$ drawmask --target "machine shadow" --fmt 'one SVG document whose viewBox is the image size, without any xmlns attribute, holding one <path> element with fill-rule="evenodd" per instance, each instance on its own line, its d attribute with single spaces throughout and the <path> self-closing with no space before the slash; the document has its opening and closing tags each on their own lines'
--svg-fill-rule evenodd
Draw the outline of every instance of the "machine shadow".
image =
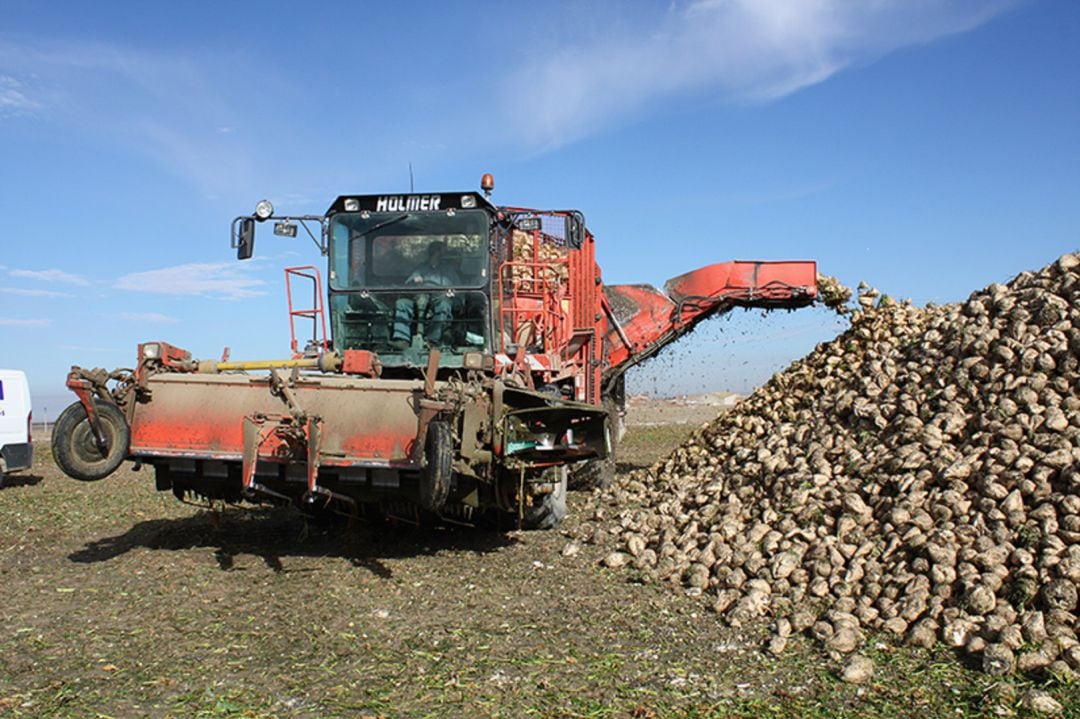
<svg viewBox="0 0 1080 719">
<path fill-rule="evenodd" d="M 258 556 L 273 572 L 286 571 L 282 559 L 289 557 L 311 557 L 342 558 L 383 578 L 390 578 L 392 573 L 381 560 L 430 555 L 445 551 L 488 553 L 519 541 L 504 532 L 481 528 L 453 527 L 419 527 L 378 520 L 362 520 L 350 525 L 318 526 L 295 511 L 285 508 L 227 510 L 220 513 L 205 511 L 183 518 L 140 521 L 122 534 L 93 540 L 67 556 L 71 562 L 87 564 L 109 561 L 137 549 L 180 551 L 205 548 L 214 549 L 214 559 L 222 571 L 230 571 L 238 555 Z"/>
<path fill-rule="evenodd" d="M 22 487 L 34 486 L 40 483 L 43 479 L 41 475 L 27 474 L 15 474 L 11 475 L 7 475 L 0 479 L 0 491 Z"/>
</svg>

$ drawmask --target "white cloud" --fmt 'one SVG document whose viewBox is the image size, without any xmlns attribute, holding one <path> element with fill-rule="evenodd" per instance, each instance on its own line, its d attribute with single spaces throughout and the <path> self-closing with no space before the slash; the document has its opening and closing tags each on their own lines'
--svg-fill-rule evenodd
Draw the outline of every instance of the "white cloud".
<svg viewBox="0 0 1080 719">
<path fill-rule="evenodd" d="M 696 0 L 626 24 L 586 43 L 575 37 L 563 48 L 546 47 L 534 59 L 509 74 L 505 102 L 512 126 L 526 143 L 536 147 L 554 147 L 603 129 L 626 117 L 645 113 L 669 100 L 692 94 L 734 102 L 756 102 L 776 99 L 825 80 L 846 67 L 872 61 L 896 49 L 972 29 L 1016 3 L 1012 0 Z M 536 102 L 520 102 L 521 87 L 528 87 Z"/>
<path fill-rule="evenodd" d="M 248 274 L 246 267 L 232 262 L 192 263 L 124 275 L 118 279 L 114 286 L 118 289 L 159 294 L 187 296 L 198 296 L 229 299 L 242 299 L 266 294 L 259 289 L 265 282 Z"/>
<path fill-rule="evenodd" d="M 13 269 L 8 271 L 9 276 L 18 278 L 38 280 L 49 282 L 85 286 L 89 285 L 90 281 L 84 277 L 58 269 L 36 270 Z"/>
<path fill-rule="evenodd" d="M 25 114 L 39 107 L 39 103 L 29 97 L 22 82 L 9 75 L 0 75 L 0 116 Z"/>
<path fill-rule="evenodd" d="M 70 293 L 50 290 L 4 287 L 0 287 L 0 293 L 20 296 L 33 297 L 50 297 L 69 298 L 75 296 Z"/>
<path fill-rule="evenodd" d="M 235 97 L 222 83 L 222 66 L 237 57 L 192 57 L 190 53 L 122 46 L 103 42 L 76 42 L 43 37 L 20 39 L 0 35 L 0 105 L 0 117 L 22 114 L 71 128 L 84 135 L 100 136 L 138 153 L 212 194 L 240 185 L 251 164 L 245 147 L 238 144 L 231 129 L 236 126 Z"/>
<path fill-rule="evenodd" d="M 0 326 L 15 327 L 41 327 L 51 325 L 53 320 L 49 319 L 18 319 L 0 318 Z"/>
<path fill-rule="evenodd" d="M 177 318 L 173 317 L 164 314 L 153 312 L 134 313 L 132 312 L 125 312 L 120 314 L 120 318 L 126 321 L 153 324 L 173 324 L 181 321 Z"/>
<path fill-rule="evenodd" d="M 27 112 L 81 138 L 101 139 L 142 156 L 198 188 L 205 197 L 241 200 L 257 185 L 270 195 L 285 187 L 296 193 L 297 205 L 323 204 L 347 183 L 398 176 L 403 183 L 406 159 L 428 167 L 493 149 L 541 152 L 678 104 L 768 101 L 820 82 L 853 65 L 868 63 L 894 50 L 974 28 L 1013 4 L 1015 0 L 671 0 L 667 3 L 572 3 L 551 5 L 532 15 L 544 23 L 529 26 L 540 42 L 497 45 L 503 60 L 487 69 L 470 97 L 449 94 L 445 82 L 414 87 L 418 105 L 405 107 L 415 120 L 381 124 L 368 113 L 348 113 L 352 137 L 365 138 L 361 151 L 333 134 L 310 135 L 274 102 L 252 105 L 253 99 L 234 92 L 246 76 L 262 77 L 262 99 L 296 95 L 300 103 L 314 101 L 312 90 L 287 62 L 240 47 L 202 53 L 135 45 L 0 35 L 0 106 Z M 277 154 L 264 152 L 284 135 L 304 153 L 283 166 Z M 312 159 L 336 152 L 336 171 Z M 397 106 L 377 89 L 373 89 L 378 106 Z M 429 113 L 432 104 L 446 111 Z"/>
</svg>

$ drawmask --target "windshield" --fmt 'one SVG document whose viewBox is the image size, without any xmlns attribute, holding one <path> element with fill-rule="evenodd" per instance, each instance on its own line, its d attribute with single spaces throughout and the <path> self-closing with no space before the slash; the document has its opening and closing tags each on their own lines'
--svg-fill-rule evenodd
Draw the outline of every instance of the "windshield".
<svg viewBox="0 0 1080 719">
<path fill-rule="evenodd" d="M 405 364 L 422 366 L 431 348 L 440 348 L 443 356 L 442 366 L 460 366 L 460 354 L 471 351 L 483 351 L 488 344 L 490 310 L 488 296 L 481 290 L 438 289 L 434 290 L 337 293 L 330 296 L 335 349 L 367 349 L 377 352 L 386 366 Z"/>
<path fill-rule="evenodd" d="M 432 347 L 442 351 L 441 366 L 460 366 L 464 353 L 484 350 L 489 345 L 490 327 L 488 214 L 481 210 L 459 210 L 450 212 L 397 212 L 343 213 L 335 215 L 330 222 L 330 308 L 336 349 L 368 349 L 378 353 L 384 366 L 423 365 Z"/>
<path fill-rule="evenodd" d="M 481 209 L 452 212 L 337 214 L 330 224 L 331 288 L 338 290 L 438 287 L 484 287 L 488 281 L 488 216 Z"/>
</svg>

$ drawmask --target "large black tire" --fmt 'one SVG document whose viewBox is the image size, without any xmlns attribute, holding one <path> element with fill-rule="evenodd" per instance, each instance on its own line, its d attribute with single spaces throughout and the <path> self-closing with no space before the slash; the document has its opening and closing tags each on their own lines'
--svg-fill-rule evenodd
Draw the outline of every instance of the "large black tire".
<svg viewBox="0 0 1080 719">
<path fill-rule="evenodd" d="M 130 438 L 130 429 L 123 414 L 116 405 L 95 399 L 94 404 L 107 445 L 107 451 L 103 454 L 96 443 L 86 411 L 80 402 L 73 403 L 60 414 L 53 428 L 51 446 L 54 459 L 62 471 L 69 476 L 80 481 L 96 481 L 104 478 L 116 470 L 128 454 Z"/>
<path fill-rule="evenodd" d="M 616 475 L 618 438 L 621 434 L 621 430 L 617 423 L 621 422 L 621 417 L 615 412 L 609 412 L 605 438 L 608 453 L 606 458 L 581 462 L 572 466 L 570 472 L 570 488 L 574 490 L 587 490 L 595 488 L 606 489 L 611 485 Z"/>
<path fill-rule="evenodd" d="M 573 466 L 570 473 L 571 480 L 571 488 L 576 491 L 589 490 L 596 488 L 607 489 L 613 483 L 616 473 L 615 446 L 613 443 L 607 458 L 587 461 L 579 463 Z"/>
<path fill-rule="evenodd" d="M 429 511 L 436 512 L 444 505 L 449 494 L 452 476 L 452 466 L 454 449 L 452 431 L 445 421 L 433 421 L 428 424 L 425 442 L 425 466 L 421 474 L 419 484 L 419 498 L 421 506 Z"/>
<path fill-rule="evenodd" d="M 528 530 L 547 530 L 557 528 L 566 516 L 567 512 L 567 470 L 565 466 L 557 466 L 546 471 L 556 475 L 555 480 L 556 488 L 553 492 L 535 497 L 534 504 L 526 509 L 522 518 L 522 528 Z"/>
<path fill-rule="evenodd" d="M 616 382 L 610 394 L 604 395 L 603 406 L 608 416 L 606 427 L 605 443 L 608 453 L 606 458 L 583 462 L 571 466 L 569 478 L 569 486 L 571 490 L 588 490 L 596 488 L 607 489 L 612 483 L 616 475 L 617 465 L 617 449 L 625 430 L 625 391 L 624 378 L 620 377 Z"/>
</svg>

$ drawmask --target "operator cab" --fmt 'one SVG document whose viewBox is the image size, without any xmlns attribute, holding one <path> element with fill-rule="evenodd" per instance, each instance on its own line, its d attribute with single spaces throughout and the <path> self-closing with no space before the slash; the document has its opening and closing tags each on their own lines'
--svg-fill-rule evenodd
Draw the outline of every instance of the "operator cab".
<svg viewBox="0 0 1080 719">
<path fill-rule="evenodd" d="M 465 352 L 491 352 L 491 228 L 495 209 L 476 193 L 448 194 L 347 196 L 338 198 L 328 212 L 329 291 L 332 333 L 336 350 L 363 349 L 377 353 L 384 366 L 421 365 L 432 347 L 441 350 L 441 366 L 460 366 Z"/>
<path fill-rule="evenodd" d="M 581 247 L 587 233 L 582 215 L 575 211 L 549 211 L 493 206 L 484 194 L 456 193 L 339 196 L 323 216 L 278 216 L 268 201 L 259 202 L 254 215 L 233 220 L 232 243 L 240 260 L 252 257 L 256 224 L 273 220 L 274 235 L 297 237 L 300 226 L 329 260 L 329 312 L 333 350 L 366 350 L 377 354 L 383 369 L 399 368 L 407 375 L 426 364 L 433 349 L 439 350 L 441 368 L 482 367 L 495 355 L 515 358 L 519 352 L 554 355 L 581 344 L 586 336 L 576 328 L 588 326 L 596 310 L 573 305 L 569 283 L 569 251 Z M 592 287 L 595 268 L 590 255 L 581 262 L 583 286 Z M 293 310 L 290 297 L 290 316 L 317 317 L 323 309 Z M 486 194 L 494 183 L 487 174 L 481 184 Z M 320 344 L 315 320 L 311 346 Z M 320 281 L 316 275 L 296 274 L 314 279 L 318 294 Z"/>
</svg>

